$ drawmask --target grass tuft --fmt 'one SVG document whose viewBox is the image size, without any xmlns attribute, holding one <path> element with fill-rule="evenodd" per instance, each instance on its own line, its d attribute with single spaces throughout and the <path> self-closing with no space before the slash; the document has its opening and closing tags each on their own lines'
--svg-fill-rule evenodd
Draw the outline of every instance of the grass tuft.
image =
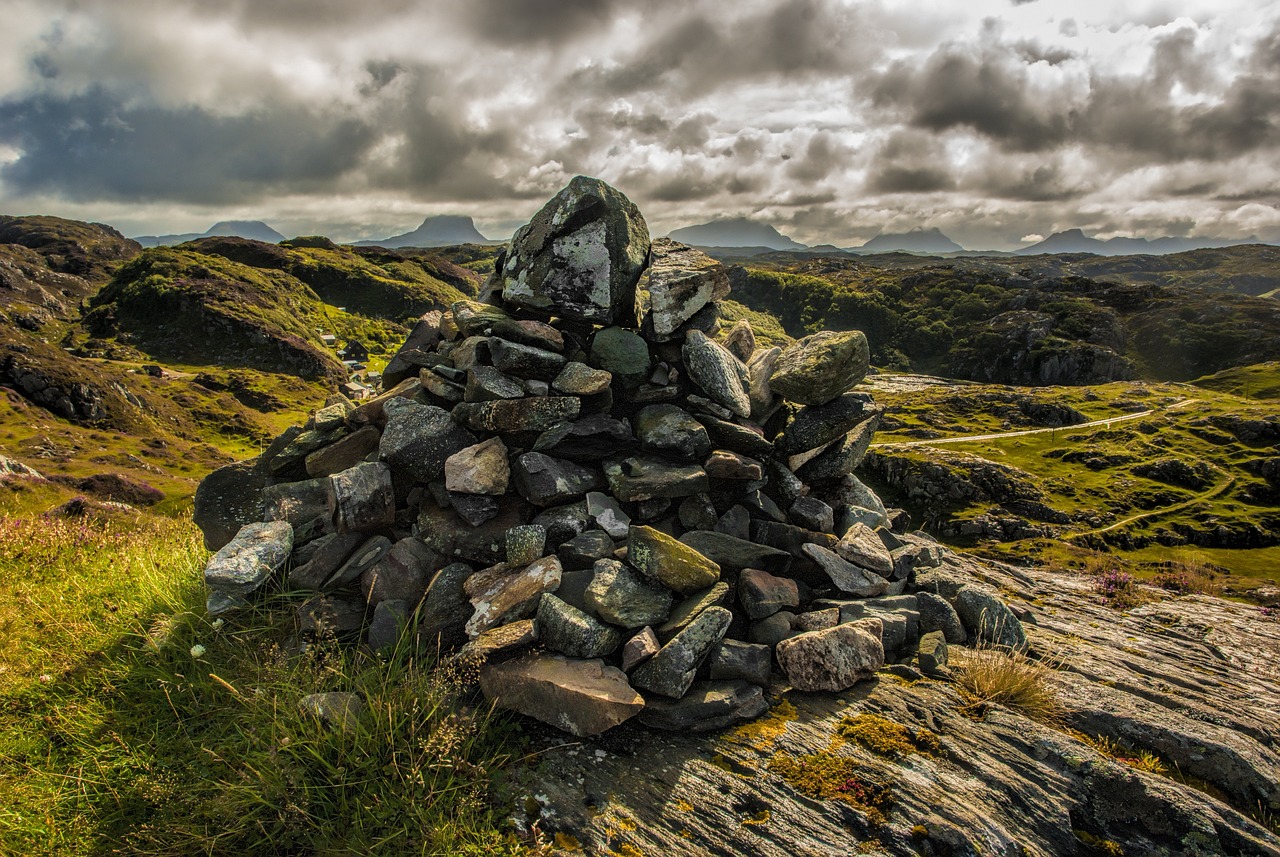
<svg viewBox="0 0 1280 857">
<path fill-rule="evenodd" d="M 1034 720 L 1054 726 L 1062 724 L 1064 711 L 1052 678 L 1054 666 L 1022 652 L 993 647 L 985 647 L 966 651 L 958 673 L 957 683 L 965 700 L 964 713 L 981 717 L 991 705 L 1000 705 L 1016 710 Z"/>
</svg>

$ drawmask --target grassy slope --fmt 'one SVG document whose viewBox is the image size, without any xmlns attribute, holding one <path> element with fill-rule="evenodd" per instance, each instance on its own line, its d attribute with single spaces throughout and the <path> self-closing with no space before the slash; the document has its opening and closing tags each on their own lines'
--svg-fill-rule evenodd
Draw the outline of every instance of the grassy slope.
<svg viewBox="0 0 1280 857">
<path fill-rule="evenodd" d="M 206 556 L 191 520 L 140 515 L 111 519 L 52 520 L 30 512 L 53 498 L 49 487 L 16 491 L 0 484 L 0 853 L 32 855 L 132 854 L 364 854 L 394 842 L 396 854 L 520 854 L 523 846 L 499 831 L 500 819 L 486 798 L 490 778 L 504 761 L 509 728 L 472 710 L 459 678 L 399 654 L 386 663 L 321 642 L 301 657 L 286 657 L 293 628 L 291 613 L 271 607 L 219 626 L 204 617 L 200 572 Z M 308 692 L 358 691 L 369 707 L 353 732 L 331 728 L 301 712 L 297 701 Z"/>
</svg>

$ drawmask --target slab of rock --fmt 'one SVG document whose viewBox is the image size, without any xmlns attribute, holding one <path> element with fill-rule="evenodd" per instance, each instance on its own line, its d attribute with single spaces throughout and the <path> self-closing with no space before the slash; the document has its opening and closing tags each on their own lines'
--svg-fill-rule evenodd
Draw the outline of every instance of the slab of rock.
<svg viewBox="0 0 1280 857">
<path fill-rule="evenodd" d="M 813 484 L 837 481 L 850 474 L 861 464 L 866 455 L 881 418 L 878 411 L 849 431 L 844 438 L 832 443 L 812 458 L 795 468 L 796 475 L 806 482 Z"/>
<path fill-rule="evenodd" d="M 660 498 L 678 498 L 706 492 L 711 487 L 705 470 L 699 465 L 673 465 L 656 458 L 633 456 L 625 459 L 615 459 L 604 462 L 604 471 L 612 495 L 622 502 L 636 502 Z"/>
<path fill-rule="evenodd" d="M 403 600 L 390 599 L 378 602 L 369 623 L 366 642 L 375 653 L 393 650 L 400 641 L 408 624 L 410 608 Z"/>
<path fill-rule="evenodd" d="M 452 319 L 463 337 L 485 335 L 495 324 L 510 319 L 509 314 L 500 307 L 474 300 L 466 299 L 455 302 L 451 306 Z"/>
<path fill-rule="evenodd" d="M 530 564 L 543 556 L 545 551 L 547 533 L 545 527 L 530 524 L 511 528 L 505 533 L 506 553 L 506 563 L 511 566 L 521 566 Z"/>
<path fill-rule="evenodd" d="M 539 436 L 534 445 L 533 450 L 575 461 L 594 462 L 635 448 L 636 440 L 629 425 L 624 421 L 602 414 L 592 414 L 573 422 L 562 422 L 547 429 Z"/>
<path fill-rule="evenodd" d="M 784 455 L 790 456 L 821 447 L 844 436 L 857 425 L 866 419 L 874 412 L 864 394 L 846 393 L 825 404 L 802 407 L 792 418 L 775 444 L 777 451 Z"/>
<path fill-rule="evenodd" d="M 641 449 L 647 452 L 692 461 L 702 461 L 711 451 L 711 442 L 705 427 L 679 406 L 668 404 L 659 404 L 643 407 L 635 418 L 635 430 Z"/>
<path fill-rule="evenodd" d="M 792 579 L 775 576 L 759 569 L 745 568 L 739 575 L 737 588 L 739 600 L 748 617 L 752 619 L 761 619 L 774 614 L 785 608 L 797 608 L 801 602 L 796 582 Z"/>
<path fill-rule="evenodd" d="M 391 526 L 395 519 L 395 498 L 390 469 L 382 462 L 365 462 L 329 477 L 327 488 L 327 514 L 339 533 L 377 531 Z"/>
<path fill-rule="evenodd" d="M 486 667 L 480 673 L 480 686 L 486 697 L 500 706 L 534 718 L 579 737 L 598 735 L 629 719 L 644 708 L 644 700 L 631 686 L 625 673 L 614 667 L 606 666 L 600 659 L 574 660 L 552 654 L 530 654 L 517 659 Z"/>
<path fill-rule="evenodd" d="M 919 641 L 916 653 L 916 662 L 921 672 L 926 676 L 935 677 L 945 674 L 945 668 L 948 662 L 948 655 L 947 642 L 942 631 L 934 631 L 924 635 Z"/>
<path fill-rule="evenodd" d="M 841 538 L 834 551 L 845 560 L 886 578 L 890 577 L 895 570 L 891 554 L 875 531 L 862 524 L 855 524 Z"/>
<path fill-rule="evenodd" d="M 559 585 L 562 568 L 557 557 L 545 557 L 523 568 L 512 570 L 500 566 L 477 573 L 466 581 L 465 588 L 475 611 L 465 626 L 468 636 L 474 637 L 486 630 L 533 615 L 543 594 L 554 591 Z"/>
<path fill-rule="evenodd" d="M 848 689 L 858 682 L 873 677 L 876 671 L 884 666 L 884 649 L 878 634 L 872 632 L 872 623 L 878 624 L 877 620 L 861 620 L 857 623 L 842 624 L 828 629 L 799 634 L 779 642 L 775 651 L 779 664 L 792 686 L 799 690 L 839 692 Z"/>
<path fill-rule="evenodd" d="M 428 581 L 445 563 L 443 558 L 417 538 L 409 537 L 397 541 L 380 561 L 363 572 L 360 578 L 362 592 L 370 605 L 374 606 L 385 600 L 397 600 L 406 603 L 410 608 L 415 607 L 424 595 Z"/>
<path fill-rule="evenodd" d="M 710 607 L 704 611 L 665 645 L 657 654 L 632 672 L 632 682 L 635 687 L 675 699 L 682 697 L 692 684 L 697 669 L 713 648 L 725 635 L 732 619 L 732 612 L 722 607 Z"/>
<path fill-rule="evenodd" d="M 547 650 L 578 658 L 595 658 L 607 656 L 616 650 L 622 642 L 621 632 L 549 593 L 545 593 L 539 601 L 535 621 L 537 638 Z"/>
<path fill-rule="evenodd" d="M 292 567 L 288 574 L 288 585 L 294 589 L 321 591 L 331 576 L 366 539 L 363 533 L 350 533 L 338 534 L 334 533 L 322 536 L 307 546 L 316 546 L 306 563 Z"/>
<path fill-rule="evenodd" d="M 775 412 L 781 400 L 772 392 L 769 381 L 782 350 L 778 345 L 767 349 L 755 351 L 748 364 L 748 392 L 751 411 L 749 416 L 758 421 L 763 421 Z"/>
<path fill-rule="evenodd" d="M 712 651 L 708 660 L 710 676 L 713 680 L 728 680 L 741 679 L 761 687 L 766 687 L 770 684 L 772 661 L 772 650 L 770 646 L 729 639 L 723 639 Z"/>
<path fill-rule="evenodd" d="M 308 455 L 305 460 L 305 468 L 310 477 L 321 477 L 345 470 L 365 460 L 370 454 L 379 449 L 381 433 L 376 426 L 365 426 L 360 429 L 327 446 L 323 447 Z"/>
<path fill-rule="evenodd" d="M 330 484 L 328 478 L 316 478 L 289 482 L 283 482 L 267 486 L 261 492 L 260 518 L 265 521 L 286 521 L 296 528 L 301 529 L 318 517 L 328 517 L 328 499 Z"/>
<path fill-rule="evenodd" d="M 363 600 L 333 595 L 318 595 L 299 605 L 296 613 L 300 632 L 323 639 L 356 640 L 364 626 L 367 606 Z"/>
<path fill-rule="evenodd" d="M 785 575 L 791 566 L 793 557 L 785 551 L 718 532 L 701 530 L 687 532 L 680 537 L 680 541 L 723 567 L 732 570 L 755 568 L 777 575 Z"/>
<path fill-rule="evenodd" d="M 566 363 L 551 383 L 552 388 L 567 395 L 589 396 L 599 394 L 610 388 L 613 376 L 608 371 L 592 368 L 584 363 L 574 361 Z"/>
<path fill-rule="evenodd" d="M 628 673 L 637 666 L 647 661 L 660 650 L 661 645 L 652 628 L 646 627 L 634 635 L 624 644 L 621 659 L 622 670 Z"/>
<path fill-rule="evenodd" d="M 813 531 L 830 533 L 834 530 L 835 524 L 834 511 L 830 505 L 814 497 L 805 495 L 796 499 L 789 510 L 789 516 L 798 526 Z"/>
<path fill-rule="evenodd" d="M 723 344 L 732 354 L 745 364 L 749 361 L 756 348 L 756 339 L 753 328 L 747 319 L 739 319 L 725 336 Z"/>
<path fill-rule="evenodd" d="M 525 499 L 539 507 L 561 505 L 594 490 L 604 487 L 604 476 L 600 472 L 566 460 L 555 458 L 542 452 L 528 452 L 518 457 L 511 471 L 515 487 Z"/>
<path fill-rule="evenodd" d="M 582 403 L 577 397 L 559 397 L 545 396 L 470 403 L 466 401 L 455 406 L 452 412 L 454 419 L 475 431 L 498 432 L 544 431 L 561 422 L 577 419 Z"/>
<path fill-rule="evenodd" d="M 720 300 L 729 294 L 730 286 L 725 266 L 700 251 L 666 238 L 659 238 L 651 244 L 652 255 L 648 276 L 653 331 L 658 340 L 670 339 L 680 327 L 711 301 Z"/>
<path fill-rule="evenodd" d="M 741 680 L 695 682 L 680 700 L 655 700 L 650 702 L 641 713 L 639 719 L 646 726 L 667 731 L 686 733 L 698 733 L 721 729 L 736 723 L 754 719 L 770 709 L 761 688 Z"/>
<path fill-rule="evenodd" d="M 622 539 L 628 535 L 631 519 L 621 508 L 617 500 L 606 494 L 599 492 L 588 492 L 586 498 L 588 515 L 592 518 L 596 525 L 612 539 Z"/>
<path fill-rule="evenodd" d="M 704 611 L 712 607 L 723 607 L 729 604 L 731 597 L 731 587 L 727 582 L 721 581 L 705 590 L 690 595 L 674 607 L 668 620 L 655 630 L 660 640 L 669 640 L 685 628 Z"/>
<path fill-rule="evenodd" d="M 418 611 L 419 621 L 417 632 L 418 645 L 424 651 L 437 652 L 458 646 L 467 640 L 465 626 L 474 611 L 464 587 L 465 581 L 474 571 L 465 563 L 452 563 L 437 571 L 429 581 Z"/>
<path fill-rule="evenodd" d="M 618 560 L 600 559 L 594 564 L 594 576 L 585 593 L 586 604 L 595 615 L 606 622 L 628 630 L 665 622 L 670 615 L 673 599 L 672 592 L 664 586 L 657 585 Z"/>
<path fill-rule="evenodd" d="M 507 660 L 530 649 L 537 641 L 534 619 L 526 619 L 506 624 L 484 632 L 464 645 L 457 653 L 456 659 L 461 662 L 480 665 L 495 663 Z"/>
<path fill-rule="evenodd" d="M 770 456 L 773 451 L 773 444 L 765 438 L 761 429 L 753 423 L 740 424 L 721 418 L 700 413 L 696 418 L 705 428 L 713 446 L 752 457 L 761 458 Z"/>
<path fill-rule="evenodd" d="M 464 389 L 464 401 L 470 403 L 516 399 L 526 396 L 528 392 L 524 384 L 504 374 L 497 369 L 488 365 L 478 364 L 467 369 L 467 378 Z"/>
<path fill-rule="evenodd" d="M 514 305 L 543 311 L 552 315 L 606 325 L 626 315 L 635 303 L 635 287 L 647 263 L 650 245 L 647 226 L 638 208 L 621 193 L 598 179 L 577 176 L 512 237 L 505 260 L 493 276 L 507 302 Z"/>
<path fill-rule="evenodd" d="M 869 344 L 861 331 L 822 331 L 806 337 L 785 348 L 778 357 L 769 380 L 771 391 L 791 401 L 807 405 L 823 405 L 837 398 L 862 380 L 869 367 Z"/>
<path fill-rule="evenodd" d="M 648 578 L 660 581 L 665 586 L 685 595 L 705 589 L 715 584 L 720 579 L 720 566 L 696 550 L 657 529 L 645 526 L 631 526 L 628 538 L 627 562 Z"/>
<path fill-rule="evenodd" d="M 704 469 L 710 478 L 743 481 L 757 481 L 763 478 L 763 467 L 762 463 L 752 458 L 726 450 L 715 450 L 705 462 Z"/>
<path fill-rule="evenodd" d="M 889 589 L 889 581 L 875 573 L 849 562 L 830 550 L 820 545 L 809 543 L 802 546 L 803 553 L 814 561 L 840 591 L 860 597 L 872 597 L 883 594 Z"/>
<path fill-rule="evenodd" d="M 698 330 L 690 330 L 686 334 L 682 352 L 684 363 L 690 377 L 706 394 L 712 400 L 740 417 L 749 417 L 751 410 L 751 403 L 748 395 L 749 375 L 746 367 L 723 347 Z"/>
<path fill-rule="evenodd" d="M 211 589 L 233 595 L 243 596 L 256 590 L 283 569 L 293 549 L 293 528 L 289 523 L 282 521 L 246 524 L 238 532 L 235 537 L 209 560 L 204 572 L 205 583 Z"/>
<path fill-rule="evenodd" d="M 497 370 L 507 375 L 519 378 L 539 380 L 549 382 L 556 378 L 565 365 L 567 359 L 561 354 L 545 349 L 508 341 L 498 337 L 490 337 L 489 346 L 492 364 Z"/>
<path fill-rule="evenodd" d="M 446 461 L 451 455 L 477 443 L 475 435 L 455 422 L 448 410 L 403 399 L 394 399 L 385 405 L 387 420 L 379 445 L 379 457 L 396 472 L 414 481 L 425 483 L 443 477 Z"/>
<path fill-rule="evenodd" d="M 206 550 L 217 551 L 226 545 L 245 524 L 263 520 L 263 491 L 267 478 L 265 468 L 258 468 L 259 459 L 226 465 L 212 472 L 202 480 L 196 490 L 193 502 L 193 520 L 202 532 Z"/>
<path fill-rule="evenodd" d="M 1027 649 L 1027 638 L 1021 622 L 1003 601 L 993 594 L 971 586 L 961 588 L 955 598 L 954 606 L 967 632 L 979 641 L 1020 651 Z"/>
<path fill-rule="evenodd" d="M 386 536 L 378 535 L 366 538 L 363 534 L 354 534 L 361 538 L 360 544 L 331 574 L 327 576 L 317 588 L 324 592 L 338 589 L 356 580 L 367 570 L 379 562 L 389 551 L 394 544 Z"/>
</svg>

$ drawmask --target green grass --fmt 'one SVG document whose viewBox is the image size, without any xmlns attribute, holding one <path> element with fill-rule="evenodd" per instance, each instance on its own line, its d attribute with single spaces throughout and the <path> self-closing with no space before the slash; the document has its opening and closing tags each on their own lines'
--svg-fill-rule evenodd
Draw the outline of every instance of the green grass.
<svg viewBox="0 0 1280 857">
<path fill-rule="evenodd" d="M 386 661 L 323 642 L 291 655 L 292 611 L 270 602 L 253 614 L 219 624 L 205 618 L 200 573 L 206 556 L 191 520 L 143 516 L 112 520 L 56 520 L 25 514 L 20 501 L 4 491 L 0 532 L 0 853 L 40 855 L 123 854 L 516 854 L 524 847 L 507 833 L 487 794 L 514 745 L 506 723 L 473 706 L 464 679 L 401 651 Z M 307 692 L 356 691 L 368 706 L 354 730 L 333 729 L 299 710 L 298 701 Z"/>
</svg>

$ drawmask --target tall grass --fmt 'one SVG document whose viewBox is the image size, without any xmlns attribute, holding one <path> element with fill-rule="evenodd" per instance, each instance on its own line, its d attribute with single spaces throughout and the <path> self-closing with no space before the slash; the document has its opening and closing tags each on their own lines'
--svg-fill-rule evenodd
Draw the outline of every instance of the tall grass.
<svg viewBox="0 0 1280 857">
<path fill-rule="evenodd" d="M 206 557 L 191 521 L 144 517 L 114 521 L 11 518 L 0 524 L 0 853 L 27 854 L 517 854 L 525 848 L 507 832 L 488 794 L 513 745 L 508 725 L 471 706 L 466 679 L 402 649 L 382 659 L 324 641 L 299 648 L 287 604 L 269 604 L 240 620 L 210 623 L 204 615 L 200 570 Z M 333 728 L 298 707 L 307 693 L 338 690 L 360 694 L 366 709 L 352 729 Z"/>
<path fill-rule="evenodd" d="M 951 649 L 963 655 L 958 665 L 957 684 L 965 703 L 964 712 L 982 717 L 991 705 L 1000 705 L 1016 710 L 1033 719 L 1054 726 L 1061 725 L 1065 713 L 1052 677 L 1056 665 L 1052 661 L 1036 660 L 1024 652 L 992 646 L 984 646 L 973 650 Z"/>
</svg>

